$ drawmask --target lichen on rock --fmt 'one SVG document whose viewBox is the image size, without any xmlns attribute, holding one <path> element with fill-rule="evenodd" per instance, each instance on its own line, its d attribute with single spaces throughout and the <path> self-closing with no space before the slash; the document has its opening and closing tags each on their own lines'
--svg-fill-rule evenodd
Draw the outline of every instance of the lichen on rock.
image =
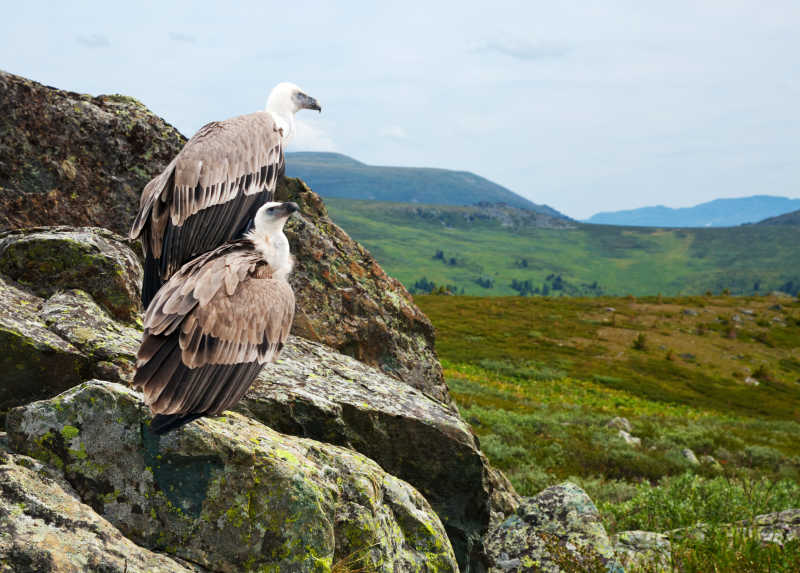
<svg viewBox="0 0 800 573">
<path fill-rule="evenodd" d="M 186 566 L 166 556 L 158 554 L 138 546 L 126 538 L 111 524 L 78 499 L 76 493 L 58 472 L 28 457 L 14 454 L 4 454 L 0 450 L 0 573 L 64 573 L 87 572 L 120 573 L 167 573 L 198 572 L 205 571 L 198 567 Z"/>
<path fill-rule="evenodd" d="M 138 394 L 118 384 L 90 380 L 57 397 L 14 409 L 8 415 L 7 426 L 11 447 L 60 469 L 81 499 L 136 543 L 221 572 L 265 570 L 330 571 L 336 562 L 358 556 L 364 568 L 379 571 L 457 571 L 456 561 L 442 524 L 423 496 L 403 481 L 385 472 L 375 462 L 353 451 L 307 439 L 286 436 L 233 412 L 217 419 L 203 419 L 162 438 L 148 431 L 148 416 Z"/>
<path fill-rule="evenodd" d="M 290 278 L 298 303 L 293 329 L 294 334 L 320 342 L 373 366 L 447 404 L 451 400 L 434 347 L 434 332 L 432 324 L 414 303 L 412 298 L 400 282 L 386 274 L 367 250 L 351 238 L 329 218 L 322 200 L 300 179 L 281 178 L 276 194 L 278 200 L 293 200 L 300 205 L 302 216 L 293 218 L 287 225 L 286 233 L 298 262 Z"/>
<path fill-rule="evenodd" d="M 512 512 L 516 495 L 511 484 L 493 469 L 480 451 L 469 427 L 454 410 L 374 368 L 319 344 L 293 336 L 288 342 L 278 362 L 265 368 L 240 405 L 239 410 L 281 432 L 307 437 L 351 448 L 375 460 L 388 472 L 409 482 L 425 496 L 442 520 L 462 569 L 481 567 L 485 560 L 482 539 L 489 526 L 491 512 Z"/>
<path fill-rule="evenodd" d="M 586 493 L 575 484 L 565 482 L 556 486 L 549 487 L 533 497 L 523 498 L 516 513 L 492 529 L 487 537 L 486 543 L 493 572 L 534 572 L 607 571 L 611 573 L 624 573 L 621 565 L 616 561 L 613 548 L 602 524 L 596 507 Z"/>
<path fill-rule="evenodd" d="M 96 302 L 118 319 L 133 322 L 141 308 L 139 300 L 139 291 L 142 279 L 142 267 L 135 254 L 124 244 L 122 238 L 105 229 L 95 228 L 47 227 L 0 233 L 0 273 L 27 287 L 40 296 L 47 296 L 60 290 L 76 288 L 88 292 Z"/>
</svg>

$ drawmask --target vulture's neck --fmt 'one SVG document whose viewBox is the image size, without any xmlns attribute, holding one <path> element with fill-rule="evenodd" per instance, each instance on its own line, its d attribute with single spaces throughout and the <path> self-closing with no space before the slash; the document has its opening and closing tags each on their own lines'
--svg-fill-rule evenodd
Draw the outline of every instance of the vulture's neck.
<svg viewBox="0 0 800 573">
<path fill-rule="evenodd" d="M 276 124 L 283 132 L 282 139 L 284 146 L 292 138 L 295 132 L 295 112 L 291 107 L 280 105 L 275 105 L 270 102 L 266 111 L 271 114 Z"/>
<path fill-rule="evenodd" d="M 293 266 L 293 259 L 290 253 L 289 243 L 281 227 L 270 226 L 260 227 L 256 224 L 256 228 L 249 232 L 246 236 L 252 243 L 254 248 L 263 258 L 269 265 L 273 279 L 285 279 L 292 270 Z"/>
</svg>

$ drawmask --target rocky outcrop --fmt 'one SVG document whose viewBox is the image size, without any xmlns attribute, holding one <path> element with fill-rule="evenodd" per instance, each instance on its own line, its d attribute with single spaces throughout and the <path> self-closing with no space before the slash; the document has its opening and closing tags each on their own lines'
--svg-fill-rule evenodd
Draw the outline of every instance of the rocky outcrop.
<svg viewBox="0 0 800 573">
<path fill-rule="evenodd" d="M 125 235 L 137 211 L 140 192 L 149 179 L 164 168 L 186 141 L 181 134 L 133 98 L 119 95 L 103 95 L 96 97 L 56 89 L 0 70 L 0 230 L 45 225 L 100 226 Z"/>
<path fill-rule="evenodd" d="M 277 570 L 327 571 L 345 563 L 375 571 L 457 571 L 456 563 L 442 524 L 422 495 L 404 482 L 383 471 L 375 462 L 350 450 L 312 440 L 287 436 L 235 413 L 216 419 L 204 419 L 163 438 L 148 432 L 149 418 L 138 394 L 118 384 L 91 380 L 51 400 L 33 403 L 9 412 L 7 426 L 11 448 L 58 468 L 81 499 L 136 543 L 220 572 L 273 568 Z"/>
<path fill-rule="evenodd" d="M 614 537 L 614 552 L 619 562 L 628 570 L 635 571 L 640 570 L 670 571 L 671 544 L 667 535 L 653 532 L 635 530 L 621 532 Z"/>
<path fill-rule="evenodd" d="M 279 431 L 345 446 L 373 459 L 386 471 L 409 482 L 425 496 L 442 520 L 462 569 L 480 570 L 484 561 L 482 538 L 489 526 L 491 511 L 511 513 L 516 495 L 511 485 L 500 475 L 496 481 L 469 427 L 454 411 L 414 389 L 366 365 L 323 346 L 297 337 L 292 337 L 284 350 L 279 362 L 265 369 L 240 406 L 241 411 Z"/>
<path fill-rule="evenodd" d="M 122 238 L 104 229 L 92 228 L 48 227 L 3 233 L 0 237 L 0 273 L 27 287 L 40 296 L 45 296 L 64 289 L 78 288 L 87 292 L 102 306 L 116 318 L 127 321 L 133 321 L 140 310 L 139 295 L 142 279 L 142 268 L 136 255 L 123 242 Z"/>
<path fill-rule="evenodd" d="M 294 200 L 300 205 L 302 217 L 294 217 L 287 226 L 286 233 L 298 262 L 290 279 L 299 302 L 292 332 L 298 335 L 321 342 L 368 364 L 372 365 L 443 402 L 449 402 L 449 395 L 434 348 L 434 331 L 429 319 L 420 311 L 402 284 L 387 275 L 368 252 L 331 221 L 321 199 L 299 179 L 282 179 L 278 189 L 278 200 Z"/>
<path fill-rule="evenodd" d="M 144 185 L 179 152 L 186 140 L 180 133 L 133 98 L 117 95 L 92 97 L 49 87 L 0 71 L 0 230 L 43 225 L 100 226 L 126 236 L 138 208 L 139 196 Z M 368 252 L 337 227 L 328 217 L 320 198 L 298 180 L 286 179 L 280 185 L 279 196 L 297 200 L 306 214 L 288 227 L 293 249 L 299 261 L 293 281 L 299 304 L 294 333 L 326 344 L 372 365 L 442 401 L 450 401 L 434 349 L 432 325 L 399 282 L 387 276 Z M 68 284 L 57 288 L 81 288 L 91 293 L 99 304 L 114 306 L 114 300 L 104 300 L 101 291 Z M 83 244 L 69 253 L 82 261 L 88 254 Z M 21 282 L 35 283 L 28 275 L 18 277 L 1 267 L 1 272 Z M 112 309 L 113 315 L 131 317 L 126 309 Z M 29 247 L 37 249 L 45 246 L 38 237 Z M 36 272 L 36 265 L 24 268 L 25 273 Z M 67 258 L 58 254 L 52 262 L 59 263 Z M 30 254 L 41 257 L 39 250 Z"/>
<path fill-rule="evenodd" d="M 28 457 L 0 452 L 0 571 L 11 573 L 62 573 L 85 572 L 122 573 L 179 573 L 200 572 L 204 570 L 153 552 L 138 546 L 126 538 L 112 525 L 79 500 L 76 494 L 60 473 Z"/>
<path fill-rule="evenodd" d="M 586 493 L 574 484 L 567 482 L 546 489 L 534 497 L 523 499 L 516 513 L 494 528 L 487 537 L 486 544 L 493 572 L 538 572 L 605 571 L 622 573 L 623 569 L 615 560 L 613 549 L 600 519 L 597 509 Z"/>
<path fill-rule="evenodd" d="M 56 293 L 48 298 L 38 297 L 0 276 L 0 421 L 4 420 L 5 412 L 11 407 L 40 399 L 51 397 L 85 380 L 98 376 L 115 381 L 128 381 L 133 373 L 136 353 L 141 337 L 140 331 L 115 320 L 84 291 L 74 289 Z"/>
</svg>

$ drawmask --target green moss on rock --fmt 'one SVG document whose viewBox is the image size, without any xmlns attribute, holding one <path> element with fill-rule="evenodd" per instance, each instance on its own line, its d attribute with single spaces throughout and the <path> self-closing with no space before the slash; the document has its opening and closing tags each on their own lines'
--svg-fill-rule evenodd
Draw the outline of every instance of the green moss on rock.
<svg viewBox="0 0 800 573">
<path fill-rule="evenodd" d="M 85 501 L 135 542 L 220 571 L 265 570 L 331 571 L 337 561 L 355 553 L 365 554 L 375 571 L 457 571 L 456 561 L 441 522 L 423 497 L 406 483 L 390 475 L 368 458 L 343 448 L 281 434 L 237 414 L 195 422 L 174 433 L 159 438 L 148 431 L 148 417 L 137 393 L 117 384 L 91 380 L 53 399 L 14 409 L 9 413 L 7 427 L 12 447 L 63 468 L 65 477 Z"/>
</svg>

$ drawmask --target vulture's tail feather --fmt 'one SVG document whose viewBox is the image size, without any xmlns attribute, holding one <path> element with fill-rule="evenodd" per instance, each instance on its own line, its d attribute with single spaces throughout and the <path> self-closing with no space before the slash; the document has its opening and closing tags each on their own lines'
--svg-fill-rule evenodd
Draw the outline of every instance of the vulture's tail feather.
<svg viewBox="0 0 800 573">
<path fill-rule="evenodd" d="M 148 253 L 145 258 L 143 270 L 144 272 L 141 295 L 143 309 L 146 310 L 149 304 L 155 296 L 155 295 L 163 284 L 160 278 L 160 265 L 159 260 L 155 259 L 152 255 Z"/>
<path fill-rule="evenodd" d="M 150 426 L 150 430 L 157 435 L 162 435 L 204 416 L 204 413 L 189 413 L 187 414 L 174 414 L 166 415 L 158 414 L 153 417 Z"/>
</svg>

